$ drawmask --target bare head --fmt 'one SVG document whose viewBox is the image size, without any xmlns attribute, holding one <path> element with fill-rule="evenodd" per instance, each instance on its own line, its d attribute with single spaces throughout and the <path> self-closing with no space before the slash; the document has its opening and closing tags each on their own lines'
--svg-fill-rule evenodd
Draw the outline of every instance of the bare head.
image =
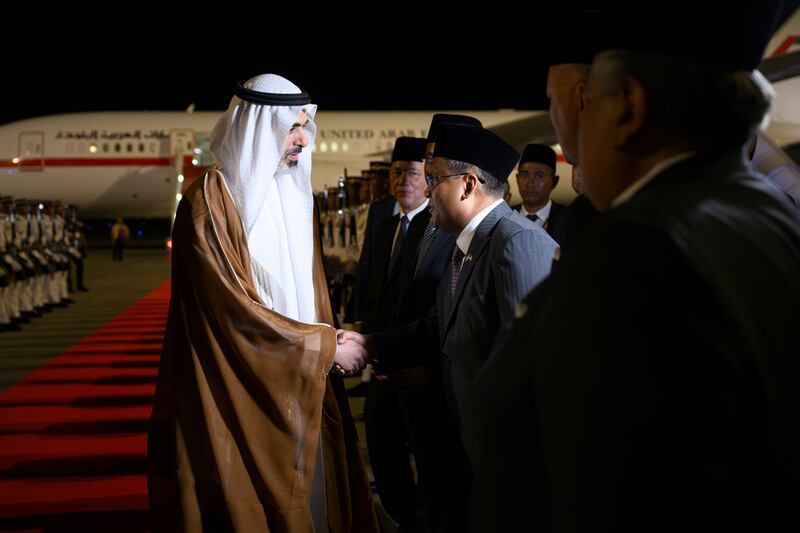
<svg viewBox="0 0 800 533">
<path fill-rule="evenodd" d="M 598 209 L 605 211 L 622 191 L 640 178 L 656 163 L 673 155 L 689 151 L 742 149 L 747 140 L 757 129 L 770 107 L 769 87 L 748 71 L 717 71 L 689 58 L 655 53 L 617 50 L 600 53 L 593 63 L 587 88 L 579 144 L 586 193 Z"/>
<path fill-rule="evenodd" d="M 547 93 L 550 103 L 549 114 L 566 161 L 574 165 L 578 163 L 577 137 L 580 124 L 580 115 L 583 109 L 583 97 L 588 79 L 589 65 L 585 64 L 570 63 L 554 65 L 549 68 L 547 80 Z"/>
</svg>

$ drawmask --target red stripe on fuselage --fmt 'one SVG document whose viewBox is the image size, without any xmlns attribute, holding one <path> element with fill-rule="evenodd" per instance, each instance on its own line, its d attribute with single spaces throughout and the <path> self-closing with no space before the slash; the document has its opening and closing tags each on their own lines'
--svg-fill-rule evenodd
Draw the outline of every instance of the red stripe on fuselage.
<svg viewBox="0 0 800 533">
<path fill-rule="evenodd" d="M 37 159 L 33 158 L 15 163 L 11 160 L 0 160 L 0 167 L 65 167 L 75 166 L 94 167 L 124 166 L 128 167 L 133 166 L 167 166 L 171 165 L 170 158 L 164 158 L 155 157 L 151 158 L 51 158 Z"/>
</svg>

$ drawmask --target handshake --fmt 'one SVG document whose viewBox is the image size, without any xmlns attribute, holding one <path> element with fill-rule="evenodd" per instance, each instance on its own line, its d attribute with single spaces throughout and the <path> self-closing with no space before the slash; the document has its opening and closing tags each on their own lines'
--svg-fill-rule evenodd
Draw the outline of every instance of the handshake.
<svg viewBox="0 0 800 533">
<path fill-rule="evenodd" d="M 359 333 L 340 329 L 337 332 L 337 345 L 332 372 L 342 376 L 351 376 L 359 372 L 366 366 L 369 361 L 369 354 L 375 349 L 369 338 Z"/>
</svg>

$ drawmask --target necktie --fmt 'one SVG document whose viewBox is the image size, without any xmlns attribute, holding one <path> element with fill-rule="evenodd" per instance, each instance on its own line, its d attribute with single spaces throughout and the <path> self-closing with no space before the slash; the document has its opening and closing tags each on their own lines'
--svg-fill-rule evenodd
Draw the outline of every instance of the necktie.
<svg viewBox="0 0 800 533">
<path fill-rule="evenodd" d="M 451 296 L 454 296 L 456 289 L 461 270 L 462 265 L 462 261 L 465 255 L 460 249 L 457 244 L 453 251 L 451 266 L 451 281 L 450 285 L 451 291 Z"/>
<path fill-rule="evenodd" d="M 416 264 L 414 274 L 415 279 L 423 260 L 435 237 L 437 229 L 429 224 L 426 229 L 417 251 Z"/>
<path fill-rule="evenodd" d="M 534 214 L 528 214 L 527 217 L 530 220 L 535 223 L 538 223 L 539 219 L 538 215 Z"/>
<path fill-rule="evenodd" d="M 402 247 L 406 234 L 409 222 L 407 215 L 403 215 L 400 221 L 400 230 L 395 243 L 391 258 L 390 259 L 389 271 L 391 271 L 396 261 L 400 254 Z"/>
</svg>

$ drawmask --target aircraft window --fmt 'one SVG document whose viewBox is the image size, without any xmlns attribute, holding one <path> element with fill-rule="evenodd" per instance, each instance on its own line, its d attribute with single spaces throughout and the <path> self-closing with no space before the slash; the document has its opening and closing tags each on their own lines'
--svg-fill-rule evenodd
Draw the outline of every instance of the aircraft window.
<svg viewBox="0 0 800 533">
<path fill-rule="evenodd" d="M 79 143 L 78 146 L 78 151 L 81 153 L 85 153 L 86 151 L 86 144 L 84 143 Z"/>
<path fill-rule="evenodd" d="M 156 142 L 151 142 L 150 145 L 150 152 L 152 153 L 156 153 L 158 150 L 158 146 Z"/>
<path fill-rule="evenodd" d="M 102 151 L 105 153 L 107 153 L 109 150 L 109 144 L 107 143 L 103 143 L 102 147 Z"/>
<path fill-rule="evenodd" d="M 347 143 L 343 143 L 342 146 L 342 150 L 346 152 L 349 151 L 349 144 Z"/>
<path fill-rule="evenodd" d="M 361 148 L 361 143 L 358 142 L 354 142 L 353 145 L 353 150 L 355 151 L 359 151 Z"/>
<path fill-rule="evenodd" d="M 114 148 L 115 152 L 117 152 L 117 153 L 121 151 L 121 145 L 119 143 L 115 143 Z"/>
<path fill-rule="evenodd" d="M 145 147 L 144 143 L 140 143 L 139 146 L 139 151 L 140 153 L 145 151 Z"/>
<path fill-rule="evenodd" d="M 98 148 L 97 144 L 93 143 L 89 145 L 89 152 L 93 154 L 98 152 Z"/>
<path fill-rule="evenodd" d="M 127 143 L 126 149 L 127 147 L 127 152 L 131 152 L 133 151 L 133 147 L 132 143 Z"/>
<path fill-rule="evenodd" d="M 70 143 L 72 142 L 66 144 L 66 152 L 70 154 L 72 154 L 74 151 L 74 143 Z"/>
<path fill-rule="evenodd" d="M 192 143 L 189 141 L 187 141 L 186 148 L 187 151 L 190 151 L 192 148 Z"/>
<path fill-rule="evenodd" d="M 322 142 L 320 145 L 320 151 L 323 152 L 327 152 L 328 146 L 326 142 Z"/>
<path fill-rule="evenodd" d="M 337 141 L 336 143 L 335 141 L 331 143 L 331 151 L 333 152 L 337 152 L 339 147 Z"/>
<path fill-rule="evenodd" d="M 364 143 L 363 148 L 364 151 L 370 151 L 371 147 L 370 143 Z"/>
</svg>

